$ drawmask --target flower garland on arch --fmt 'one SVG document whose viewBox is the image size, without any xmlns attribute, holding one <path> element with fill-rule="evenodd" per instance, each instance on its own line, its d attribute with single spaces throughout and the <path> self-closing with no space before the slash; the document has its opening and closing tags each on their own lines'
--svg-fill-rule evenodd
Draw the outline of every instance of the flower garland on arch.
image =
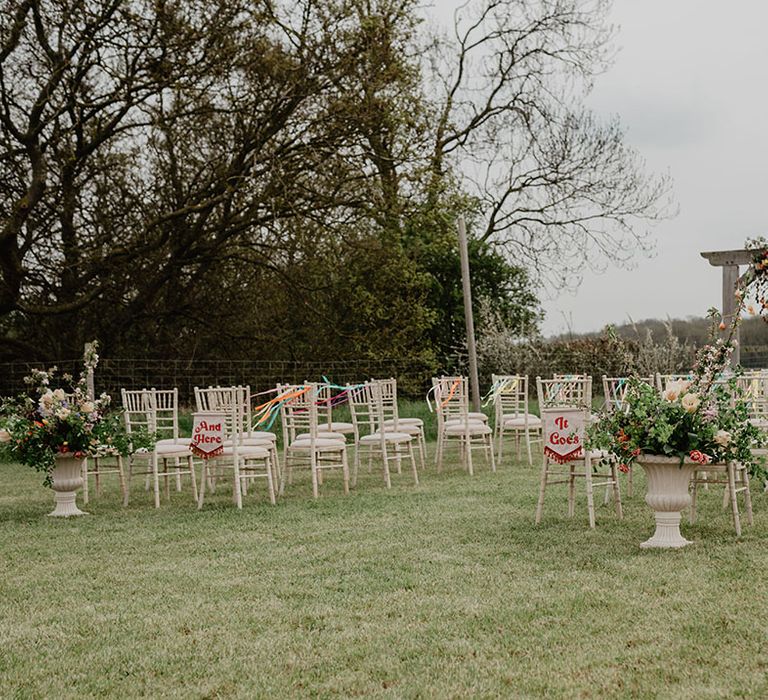
<svg viewBox="0 0 768 700">
<path fill-rule="evenodd" d="M 749 268 L 741 278 L 736 292 L 736 296 L 740 307 L 739 312 L 746 310 L 749 315 L 758 315 L 768 324 L 768 241 L 764 236 L 746 240 L 745 249 L 755 251 Z"/>
</svg>

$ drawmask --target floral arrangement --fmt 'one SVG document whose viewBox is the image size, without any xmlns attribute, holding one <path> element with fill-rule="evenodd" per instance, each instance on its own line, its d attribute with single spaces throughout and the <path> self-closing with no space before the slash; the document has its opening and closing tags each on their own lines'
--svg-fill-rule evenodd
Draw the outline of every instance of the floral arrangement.
<svg viewBox="0 0 768 700">
<path fill-rule="evenodd" d="M 105 393 L 97 399 L 88 398 L 88 375 L 98 363 L 97 346 L 95 341 L 87 346 L 83 372 L 76 384 L 70 374 L 59 377 L 63 386 L 51 388 L 58 369 L 54 367 L 47 371 L 35 370 L 24 380 L 29 388 L 28 393 L 2 400 L 0 404 L 0 447 L 7 456 L 42 471 L 50 472 L 54 465 L 57 453 L 77 457 L 115 455 L 125 455 L 137 447 L 137 436 L 128 436 L 119 413 L 107 413 L 112 399 Z"/>
<path fill-rule="evenodd" d="M 716 308 L 709 311 L 712 325 L 710 342 L 699 350 L 689 379 L 672 381 L 661 391 L 635 377 L 629 379 L 623 403 L 618 410 L 603 414 L 589 432 L 589 447 L 607 451 L 620 460 L 620 469 L 625 472 L 642 453 L 678 457 L 681 464 L 687 459 L 700 463 L 737 461 L 746 465 L 753 476 L 766 476 L 762 462 L 752 454 L 751 449 L 765 444 L 764 434 L 750 422 L 748 406 L 738 380 L 740 372 L 727 369 L 734 346 L 734 337 L 745 303 L 744 288 L 736 290 L 737 311 L 729 328 L 725 327 Z"/>
</svg>

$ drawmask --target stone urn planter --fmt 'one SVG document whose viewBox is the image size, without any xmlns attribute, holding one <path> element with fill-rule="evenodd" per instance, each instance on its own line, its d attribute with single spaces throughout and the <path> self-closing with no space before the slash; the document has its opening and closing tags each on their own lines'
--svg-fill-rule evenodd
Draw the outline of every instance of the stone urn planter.
<svg viewBox="0 0 768 700">
<path fill-rule="evenodd" d="M 680 534 L 681 511 L 690 505 L 689 482 L 697 464 L 687 458 L 681 466 L 680 457 L 671 457 L 644 454 L 637 457 L 637 463 L 644 469 L 647 479 L 646 502 L 655 512 L 656 529 L 652 537 L 640 544 L 640 548 L 680 548 L 692 543 Z"/>
<path fill-rule="evenodd" d="M 66 517 L 86 515 L 87 513 L 79 509 L 76 504 L 77 491 L 83 484 L 82 473 L 83 458 L 77 458 L 70 455 L 56 455 L 55 460 L 55 465 L 51 473 L 52 487 L 54 491 L 55 509 L 48 515 L 52 517 Z"/>
</svg>

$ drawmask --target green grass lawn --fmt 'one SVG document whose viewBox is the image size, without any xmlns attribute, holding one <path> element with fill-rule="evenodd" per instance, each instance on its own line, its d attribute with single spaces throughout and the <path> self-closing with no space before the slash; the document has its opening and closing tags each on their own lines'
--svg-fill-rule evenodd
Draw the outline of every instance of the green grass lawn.
<svg viewBox="0 0 768 700">
<path fill-rule="evenodd" d="M 139 478 L 134 481 L 130 508 L 121 509 L 115 480 L 88 506 L 91 516 L 67 521 L 46 518 L 53 500 L 37 472 L 11 464 L 0 464 L 0 696 L 25 698 L 124 697 L 387 697 L 398 698 L 533 697 L 768 698 L 768 523 L 766 498 L 754 487 L 755 522 L 737 542 L 716 490 L 702 493 L 700 521 L 683 532 L 696 543 L 681 551 L 641 551 L 637 545 L 654 530 L 640 474 L 634 498 L 625 500 L 625 519 L 619 522 L 608 507 L 599 508 L 597 530 L 589 531 L 582 491 L 576 519 L 567 520 L 564 488 L 551 487 L 542 525 L 533 526 L 538 469 L 507 461 L 495 475 L 480 463 L 473 479 L 454 466 L 439 475 L 429 468 L 416 488 L 405 471 L 386 492 L 378 476 L 364 473 L 356 491 L 344 498 L 337 475 L 327 476 L 318 501 L 312 501 L 308 476 L 299 477 L 275 508 L 260 494 L 250 494 L 241 513 L 234 508 L 225 484 L 196 512 L 188 488 L 155 512 Z"/>
</svg>

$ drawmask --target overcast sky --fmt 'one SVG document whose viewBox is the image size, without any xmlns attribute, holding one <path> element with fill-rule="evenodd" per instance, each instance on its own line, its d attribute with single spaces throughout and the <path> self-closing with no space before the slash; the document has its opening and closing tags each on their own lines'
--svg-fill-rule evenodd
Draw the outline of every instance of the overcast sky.
<svg viewBox="0 0 768 700">
<path fill-rule="evenodd" d="M 768 234 L 768 43 L 764 35 L 768 24 L 768 0 L 733 0 L 727 3 L 710 0 L 614 0 L 610 21 L 620 27 L 615 41 L 618 52 L 614 66 L 598 79 L 588 104 L 599 114 L 618 114 L 627 131 L 626 142 L 638 149 L 652 171 L 670 171 L 680 212 L 678 217 L 655 226 L 656 256 L 637 259 L 634 271 L 612 270 L 600 275 L 587 271 L 579 291 L 544 301 L 547 313 L 542 329 L 546 335 L 568 331 L 594 331 L 609 323 L 621 323 L 632 319 L 702 316 L 708 307 L 721 305 L 721 271 L 700 258 L 700 251 L 742 248 L 746 238 Z M 458 3 L 454 0 L 435 0 L 434 13 L 448 21 Z"/>
</svg>

